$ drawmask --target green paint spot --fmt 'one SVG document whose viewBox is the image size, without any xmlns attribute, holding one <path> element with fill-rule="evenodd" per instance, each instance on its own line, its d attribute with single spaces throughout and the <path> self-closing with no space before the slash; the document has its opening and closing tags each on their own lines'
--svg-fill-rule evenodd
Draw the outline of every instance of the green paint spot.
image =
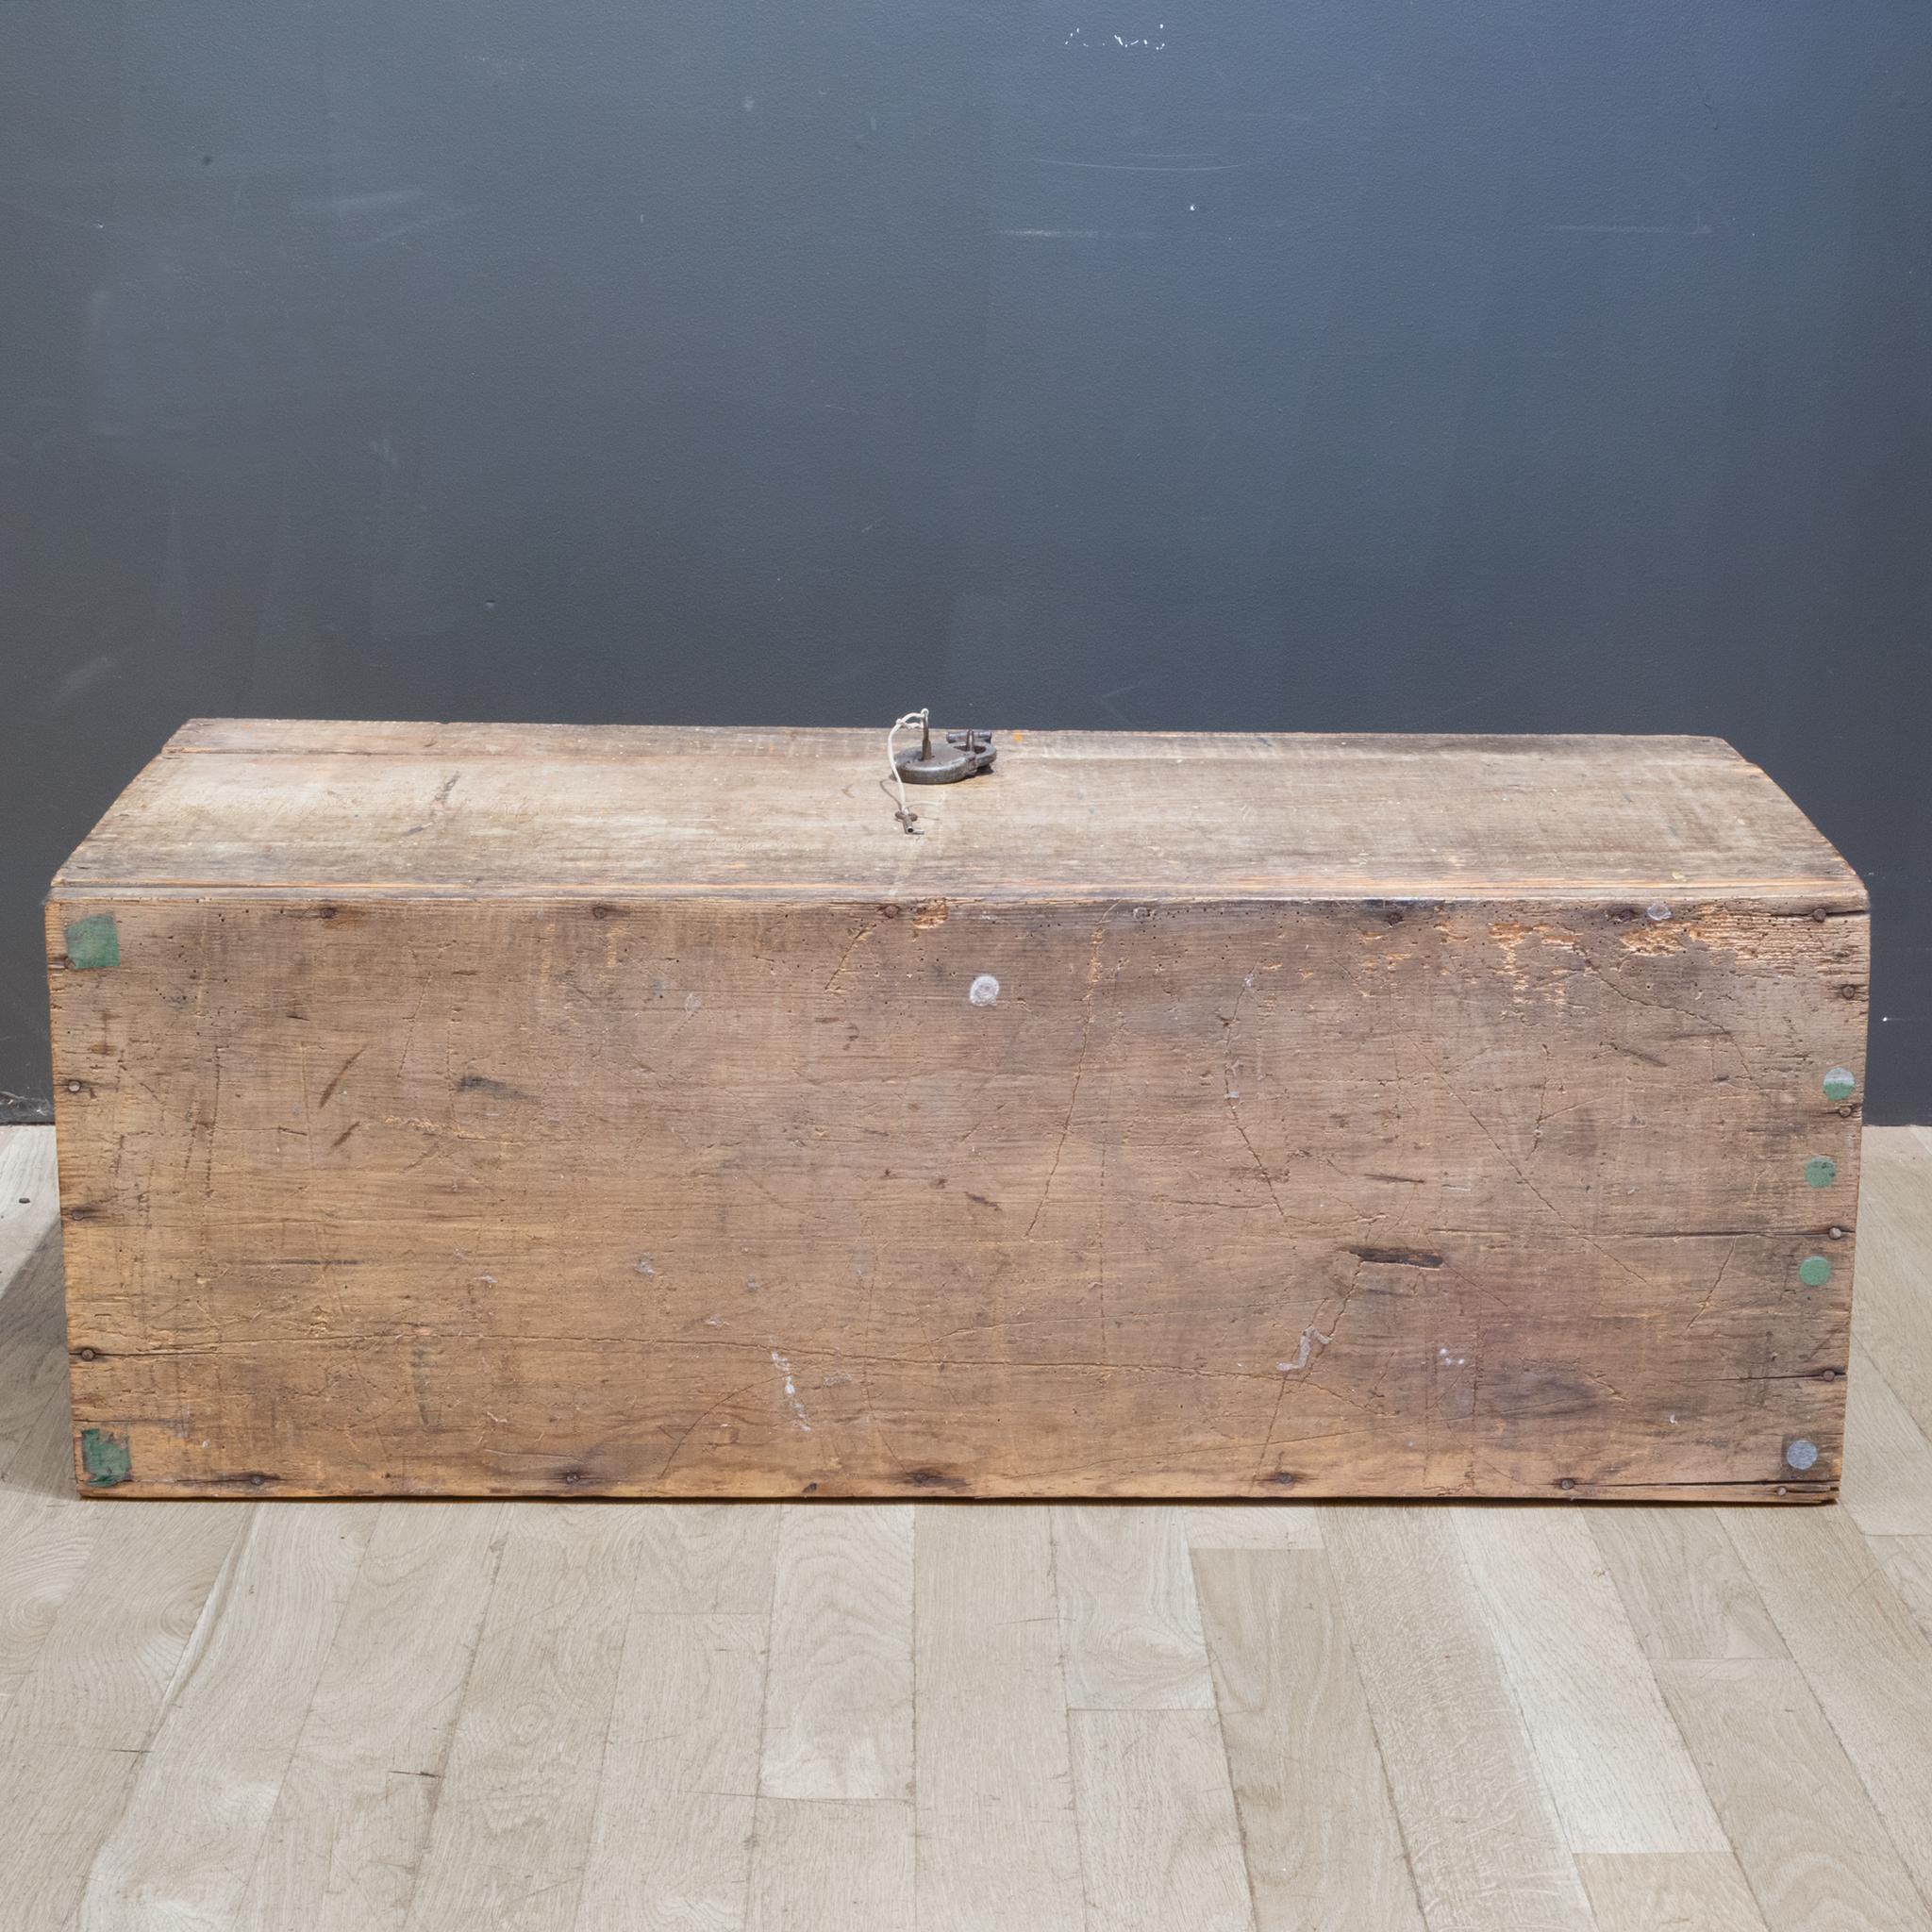
<svg viewBox="0 0 1932 1932">
<path fill-rule="evenodd" d="M 1813 1157 L 1805 1163 L 1805 1178 L 1810 1186 L 1816 1189 L 1822 1189 L 1831 1184 L 1837 1178 L 1837 1163 L 1828 1157 Z"/>
<path fill-rule="evenodd" d="M 1857 1087 L 1856 1077 L 1849 1070 L 1840 1067 L 1835 1067 L 1824 1074 L 1822 1085 L 1825 1097 L 1835 1102 L 1840 1102 L 1851 1097 Z"/>
<path fill-rule="evenodd" d="M 70 968 L 81 970 L 117 967 L 121 961 L 116 922 L 111 914 L 95 914 L 66 924 L 64 935 L 67 958 Z"/>
<path fill-rule="evenodd" d="M 81 1459 L 86 1480 L 94 1486 L 108 1487 L 126 1481 L 131 1474 L 130 1451 L 126 1439 L 109 1431 L 90 1427 L 82 1430 L 80 1440 Z"/>
<path fill-rule="evenodd" d="M 1808 1288 L 1821 1288 L 1828 1282 L 1832 1272 L 1830 1261 L 1823 1255 L 1814 1255 L 1803 1259 L 1798 1272 L 1801 1282 Z"/>
</svg>

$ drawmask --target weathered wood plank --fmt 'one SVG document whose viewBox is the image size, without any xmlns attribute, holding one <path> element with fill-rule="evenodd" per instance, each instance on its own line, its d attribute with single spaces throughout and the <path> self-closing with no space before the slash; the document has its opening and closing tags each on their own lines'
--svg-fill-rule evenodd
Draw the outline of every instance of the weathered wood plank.
<svg viewBox="0 0 1932 1932">
<path fill-rule="evenodd" d="M 1324 1557 L 1308 1551 L 1197 1551 L 1195 1561 L 1223 1734 L 1240 1819 L 1245 1863 L 1260 1926 L 1308 1932 L 1422 1932 L 1423 1921 L 1375 1735 Z"/>
<path fill-rule="evenodd" d="M 0 1127 L 0 1712 L 29 1667 L 63 1603 L 84 1570 L 104 1524 L 98 1515 L 73 1507 L 72 1444 L 65 1396 L 66 1360 L 54 1134 L 49 1127 Z"/>
<path fill-rule="evenodd" d="M 1091 1932 L 1166 1932 L 1183 1924 L 1192 1932 L 1258 1932 L 1241 1852 L 1240 1827 L 1218 1724 L 1210 1711 L 1168 1708 L 1152 1710 L 1074 1710 L 1070 1715 L 1075 1802 L 1079 1817 L 1088 1924 Z"/>
<path fill-rule="evenodd" d="M 1724 1512 L 1724 1522 L 1796 1664 L 1801 1668 L 1922 1893 L 1932 1906 L 1932 1645 L 1847 1512 L 1840 1509 L 1805 1512 L 1787 1528 L 1781 1513 L 1736 1509 Z"/>
<path fill-rule="evenodd" d="M 433 1883 L 480 1864 L 501 1891 L 445 1900 L 447 1924 L 628 1924 L 741 1932 L 758 1911 L 765 1927 L 1078 1925 L 1086 1879 L 1067 1898 L 1064 1704 L 1044 1508 L 933 1507 L 914 1512 L 913 1673 L 892 1692 L 910 1711 L 916 1801 L 752 1798 L 765 1735 L 758 1670 L 784 1511 L 769 1505 L 502 1511 L 595 1539 L 614 1521 L 636 1542 L 601 1565 L 527 1545 L 482 1662 L 492 1770 L 474 1748 L 454 1777 L 433 1778 L 452 1668 L 490 1576 L 491 1508 L 381 1508 L 263 1833 L 272 1741 L 287 1739 L 300 1684 L 262 1681 L 257 1648 L 229 1619 L 248 1579 L 222 1567 L 255 1513 L 225 1503 L 105 1507 L 66 1489 L 57 1393 L 0 1481 L 0 1651 L 21 1681 L 0 1722 L 0 1924 L 69 1928 L 104 1842 L 125 1856 L 90 1911 L 120 1932 L 125 1900 L 170 1901 L 169 1923 L 272 1927 L 299 1890 L 314 1890 L 313 1924 L 386 1924 L 412 1874 L 418 1801 L 450 1785 L 469 1822 Z M 1581 1815 L 1543 1789 L 1591 1771 L 1574 1741 L 1607 1724 L 1602 1779 L 1682 1769 L 1631 1689 L 1628 1637 L 1603 1637 L 1604 1589 L 1568 1525 L 1589 1528 L 1772 1932 L 1922 1925 L 1932 1913 L 1898 1846 L 1924 1844 L 1932 1536 L 1859 1534 L 1854 1510 L 1394 1511 L 1288 1504 L 1183 1508 L 1209 1655 L 1216 1665 L 1225 1772 L 1191 1749 L 1145 1774 L 1231 1782 L 1261 1929 L 1309 1923 L 1355 1886 L 1394 1878 L 1390 1860 L 1307 1850 L 1314 1834 L 1372 1828 L 1374 1792 L 1352 1773 L 1345 1659 L 1375 1707 L 1433 1928 L 1580 1924 L 1541 1858 Z M 1724 1852 L 1586 1854 L 1575 1860 L 1599 1926 L 1754 1926 Z M 1865 1208 L 1863 1308 L 1911 1304 L 1913 1190 L 1931 1187 L 1907 1130 L 1883 1130 Z M 1132 1911 L 1133 1858 L 1110 1849 L 1151 1824 L 1159 1845 L 1199 1845 L 1133 1778 L 1087 1778 L 1098 1852 L 1095 1923 Z M 1130 1628 L 1148 1616 L 1141 1565 L 1092 1569 L 1093 1626 Z M 1907 1458 L 1868 1482 L 1855 1454 L 1846 1498 L 1898 1522 L 1914 1507 Z M 1268 1579 L 1326 1564 L 1340 1574 L 1341 1631 L 1314 1600 Z M 127 1837 L 128 1802 L 154 1754 L 208 1768 L 141 1797 L 139 1841 Z M 239 1866 L 253 1833 L 261 1844 L 247 1890 L 193 1880 L 214 1849 Z M 1307 1524 L 1325 1550 L 1214 1551 L 1255 1524 L 1263 1542 Z M 1583 1802 L 1613 1824 L 1648 1801 L 1583 1781 Z M 1567 1769 L 1546 1779 L 1534 1731 L 1569 1737 Z M 362 1780 L 378 1762 L 413 1789 L 387 1807 Z M 1574 1650 L 1607 1686 L 1552 1689 Z M 1562 1536 L 1525 1554 L 1515 1531 L 1552 1519 Z M 311 1524 L 363 1519 L 360 1505 L 294 1511 Z M 1895 1408 L 1866 1446 L 1910 1441 Z M 887 1563 L 880 1595 L 904 1594 L 902 1571 Z M 1529 1672 L 1510 1672 L 1524 1644 L 1541 1647 Z M 459 1553 L 438 1525 L 475 1534 Z"/>
<path fill-rule="evenodd" d="M 913 1807 L 907 1802 L 789 1800 L 764 1796 L 758 1803 L 747 1932 L 870 1932 L 915 1924 Z"/>
<path fill-rule="evenodd" d="M 779 1528 L 759 1792 L 777 1799 L 910 1801 L 913 1794 L 912 1708 L 913 1518 L 908 1506 L 881 1505 L 816 1512 L 784 1512 Z"/>
<path fill-rule="evenodd" d="M 1197 1506 L 1185 1511 L 1185 1528 L 1190 1550 L 1312 1550 L 1321 1547 L 1319 1519 L 1315 1508 L 1306 1504 L 1272 1505 L 1256 1503 Z"/>
<path fill-rule="evenodd" d="M 338 1511 L 255 1511 L 197 1628 L 194 1649 L 170 1688 L 166 1708 L 128 1791 L 125 1807 L 94 1858 L 81 1904 L 80 1922 L 86 1932 L 117 1932 L 133 1924 L 233 1926 L 313 1692 L 374 1526 L 375 1510 L 368 1506 Z"/>
<path fill-rule="evenodd" d="M 280 725 L 201 727 L 155 763 L 64 874 L 49 910 L 78 1448 L 90 1489 L 119 1494 L 424 1494 L 1824 1497 L 1838 1479 L 1855 1228 L 1867 935 L 1857 882 L 1758 773 L 1707 741 L 1025 739 L 996 775 L 929 798 L 919 840 L 893 828 L 868 739 Z"/>
<path fill-rule="evenodd" d="M 1055 1550 L 1047 1508 L 944 1504 L 915 1508 L 915 1668 L 918 1926 L 976 1932 L 1080 1932 L 1084 1918 L 1054 1580 Z"/>
<path fill-rule="evenodd" d="M 119 1827 L 166 1701 L 183 1677 L 191 1641 L 206 1616 L 219 1615 L 223 1581 L 252 1514 L 225 1504 L 89 1512 L 102 1519 L 99 1539 L 79 1581 L 67 1595 L 0 1722 L 0 1891 L 23 1925 L 62 1927 L 74 1924 L 96 1853 Z"/>
<path fill-rule="evenodd" d="M 1788 1652 L 1716 1512 L 1670 1507 L 1627 1507 L 1593 1512 L 1589 1522 L 1642 1649 L 1652 1660 L 1712 1660 L 1736 1657 L 1783 1657 Z"/>
<path fill-rule="evenodd" d="M 396 1505 L 380 1507 L 286 1771 L 236 1922 L 253 1932 L 401 1932 L 439 1799 L 459 1704 L 474 1657 L 504 1527 L 501 1506 Z"/>
<path fill-rule="evenodd" d="M 1187 1540 L 1187 1512 L 1177 1508 L 1131 1508 L 1113 1506 L 1061 1506 L 1052 1511 L 1056 1583 L 1067 1703 L 1074 1708 L 1210 1708 L 1214 1698 Z"/>
<path fill-rule="evenodd" d="M 603 1745 L 612 1714 L 643 1527 L 638 1512 L 530 1507 L 512 1508 L 408 1919 L 408 1932 L 464 1932 L 482 1924 L 497 1932 L 568 1932 L 574 1924 L 589 1846 Z"/>
<path fill-rule="evenodd" d="M 1865 1928 L 1925 1924 L 1926 1906 L 1799 1666 L 1787 1659 L 1736 1659 L 1727 1661 L 1659 1663 L 1655 1669 L 1772 1932 L 1865 1932 Z"/>
<path fill-rule="evenodd" d="M 640 1512 L 641 1536 L 625 1651 L 607 1743 L 578 1911 L 577 1925 L 635 1924 L 642 1932 L 743 1932 L 753 1907 L 749 1883 L 763 1734 L 764 1700 L 781 1512 L 774 1505 L 667 1505 Z"/>
<path fill-rule="evenodd" d="M 1027 732 L 1005 735 L 993 778 L 922 791 L 920 840 L 902 838 L 877 785 L 886 771 L 879 733 L 199 721 L 139 776 L 59 876 L 61 886 L 298 884 L 461 891 L 649 890 L 892 895 L 913 881 L 923 895 L 1175 891 L 1191 895 L 1478 893 L 1502 882 L 1543 891 L 1676 890 L 1688 897 L 1771 886 L 1839 901 L 1860 899 L 1851 871 L 1763 774 L 1716 740 Z"/>
<path fill-rule="evenodd" d="M 1932 1534 L 1932 1445 L 1894 1392 L 1888 1377 L 1869 1353 L 1855 1345 L 1848 1393 L 1846 1465 L 1842 1505 L 1865 1536 Z"/>
<path fill-rule="evenodd" d="M 30 1666 L 61 1607 L 82 1574 L 106 1525 L 106 1511 L 82 1508 L 72 1491 L 72 1452 L 64 1404 L 55 1391 L 45 1391 L 40 1415 L 16 1448 L 0 1485 L 0 1711 Z"/>
<path fill-rule="evenodd" d="M 55 1136 L 40 1128 L 14 1126 L 0 1128 L 0 1299 L 4 1299 L 20 1268 L 58 1224 Z"/>
<path fill-rule="evenodd" d="M 781 1513 L 775 1506 L 680 1504 L 641 1512 L 641 1537 L 634 1607 L 636 1615 L 720 1615 L 770 1618 Z"/>
<path fill-rule="evenodd" d="M 642 1564 L 602 1767 L 576 1925 L 736 1932 L 746 1924 L 769 1630 L 767 1616 L 726 1613 L 666 1614 L 635 1609 L 646 1592 L 647 1563 Z"/>
<path fill-rule="evenodd" d="M 1586 1520 L 1575 1510 L 1456 1511 L 1453 1524 L 1562 1823 L 1567 1844 L 1575 1853 L 1697 1852 L 1722 1850 L 1725 1840 L 1660 1695 Z"/>
<path fill-rule="evenodd" d="M 1857 1337 L 1863 1347 L 1880 1361 L 1890 1386 L 1924 1433 L 1932 1439 L 1932 1148 L 1924 1145 L 1924 1129 L 1874 1136 L 1874 1156 L 1862 1199 L 1861 1245 L 1869 1249 L 1868 1266 L 1860 1272 L 1870 1276 L 1873 1291 L 1858 1303 Z"/>
<path fill-rule="evenodd" d="M 1765 1921 L 1731 1851 L 1580 1855 L 1577 1861 L 1595 1914 L 1597 1932 L 1766 1932 Z"/>
<path fill-rule="evenodd" d="M 1591 1036 L 1546 1096 L 1542 1044 L 1516 1017 L 1479 1066 L 1453 1074 L 1428 1044 L 1342 1043 L 1362 989 L 1249 994 L 1302 945 L 1375 958 L 1391 929 L 1349 911 L 1174 913 L 1159 936 L 1107 914 L 1102 953 L 1118 952 L 1089 985 L 1090 931 L 1074 970 L 1028 981 L 1051 922 L 999 920 L 962 952 L 888 921 L 851 995 L 822 993 L 853 929 L 760 955 L 757 921 L 670 913 L 666 928 L 619 943 L 620 920 L 424 908 L 368 910 L 310 956 L 301 1008 L 270 998 L 261 947 L 308 943 L 313 919 L 209 921 L 129 909 L 126 960 L 152 938 L 146 993 L 165 1014 L 177 981 L 198 985 L 205 1024 L 226 1039 L 218 1091 L 192 1033 L 168 1064 L 109 1083 L 110 1057 L 62 1115 L 77 1168 L 98 1186 L 69 1205 L 76 1420 L 126 1444 L 125 1493 L 335 1491 L 1680 1492 L 1826 1486 L 1835 1461 L 1842 1379 L 1789 1378 L 1785 1363 L 1840 1370 L 1847 1269 L 1816 1294 L 1792 1291 L 1822 1197 L 1851 1187 L 1857 1143 L 1745 1080 L 1723 1034 L 1691 1031 L 1662 986 L 1626 1004 L 1564 947 L 1543 948 L 1542 995 Z M 1385 1024 L 1424 1026 L 1438 982 L 1490 971 L 1441 934 L 1376 961 Z M 441 971 L 450 958 L 488 957 L 506 988 L 554 983 L 569 1020 L 553 1030 L 517 1027 L 472 981 Z M 1789 1032 L 1821 1024 L 1791 960 L 1766 993 Z M 1662 1167 L 1640 1128 L 1670 1120 L 1702 1142 L 1694 1164 Z M 1025 1002 L 975 1009 L 964 995 L 977 967 L 994 968 Z M 1345 1125 L 1318 1162 L 1297 1154 L 1309 1108 Z M 1822 1191 L 1805 1180 L 1807 1149 L 1835 1148 L 1841 1178 Z M 906 1140 L 904 1046 L 928 1057 Z M 1273 1083 L 1257 1065 L 1301 1065 L 1319 1033 L 1327 1068 Z M 129 1024 L 127 1005 L 70 1014 L 82 1032 Z M 904 1268 L 900 1231 L 947 1266 Z M 984 1056 L 1020 1068 L 990 1097 Z M 1851 1052 L 1836 1020 L 1811 1060 Z M 1786 1445 L 1814 1441 L 1818 1463 L 1788 1470 Z M 1735 1235 L 1744 1199 L 1766 1231 Z"/>
<path fill-rule="evenodd" d="M 1932 1536 L 1904 1536 L 1896 1537 L 1867 1537 L 1868 1544 L 1924 1633 L 1932 1641 Z"/>
<path fill-rule="evenodd" d="M 1332 1507 L 1323 1510 L 1324 1552 L 1332 1566 L 1425 1919 L 1432 1932 L 1591 1932 L 1590 1908 L 1540 1768 L 1533 1740 L 1510 1695 L 1483 1603 L 1469 1576 L 1449 1514 L 1418 1508 Z"/>
<path fill-rule="evenodd" d="M 62 1276 L 53 1133 L 41 1127 L 0 1128 L 0 1472 L 2 1475 L 55 1391 L 66 1380 L 67 1360 L 61 1304 Z"/>
</svg>

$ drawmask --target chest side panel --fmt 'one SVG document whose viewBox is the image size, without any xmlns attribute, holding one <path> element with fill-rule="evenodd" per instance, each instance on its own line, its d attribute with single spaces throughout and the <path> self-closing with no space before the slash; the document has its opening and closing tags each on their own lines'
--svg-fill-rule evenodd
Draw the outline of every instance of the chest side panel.
<svg viewBox="0 0 1932 1932">
<path fill-rule="evenodd" d="M 50 909 L 75 1418 L 83 1478 L 112 1493 L 1819 1495 L 1836 1483 L 1855 1233 L 1867 922 L 1755 905 L 1465 905 L 744 904 L 723 900 L 325 901 L 258 897 L 65 899 Z"/>
</svg>

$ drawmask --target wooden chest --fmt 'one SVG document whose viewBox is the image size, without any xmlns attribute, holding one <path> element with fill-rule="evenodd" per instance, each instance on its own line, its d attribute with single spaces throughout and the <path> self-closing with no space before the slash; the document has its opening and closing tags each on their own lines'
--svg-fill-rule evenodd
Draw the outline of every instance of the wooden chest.
<svg viewBox="0 0 1932 1932">
<path fill-rule="evenodd" d="M 58 878 L 47 913 L 77 1467 L 83 1488 L 105 1494 L 1462 1496 L 1820 1499 L 1839 1477 L 1856 1204 L 1869 923 L 1858 879 L 1763 774 L 1714 740 L 1010 734 L 991 774 L 914 792 L 916 837 L 894 823 L 880 733 L 203 722 L 187 726 L 121 798 Z"/>
</svg>

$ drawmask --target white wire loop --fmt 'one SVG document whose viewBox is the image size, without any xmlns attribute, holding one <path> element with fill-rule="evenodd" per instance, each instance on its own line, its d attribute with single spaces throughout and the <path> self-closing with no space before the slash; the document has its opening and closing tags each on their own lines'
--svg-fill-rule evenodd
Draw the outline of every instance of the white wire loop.
<svg viewBox="0 0 1932 1932">
<path fill-rule="evenodd" d="M 895 816 L 905 832 L 916 836 L 916 820 L 918 815 L 910 810 L 907 801 L 905 783 L 894 755 L 895 741 L 899 732 L 915 726 L 925 729 L 929 719 L 929 707 L 901 716 L 889 730 L 886 742 L 886 753 L 891 779 L 897 789 L 898 807 Z"/>
</svg>

